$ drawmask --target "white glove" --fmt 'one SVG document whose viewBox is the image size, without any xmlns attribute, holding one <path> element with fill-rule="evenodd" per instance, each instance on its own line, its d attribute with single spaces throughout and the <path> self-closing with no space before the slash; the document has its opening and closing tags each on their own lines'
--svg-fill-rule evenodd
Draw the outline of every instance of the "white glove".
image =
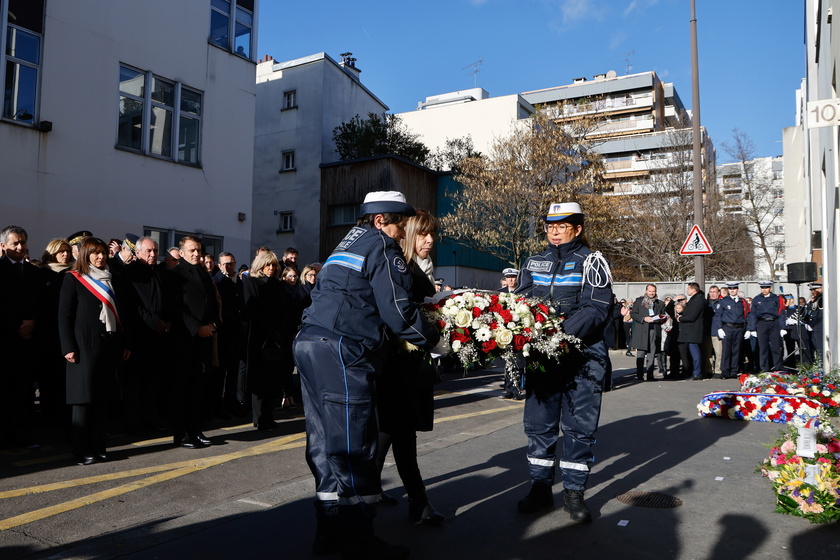
<svg viewBox="0 0 840 560">
<path fill-rule="evenodd" d="M 787 330 L 783 329 L 781 330 L 780 331 L 780 335 L 783 337 L 787 335 Z"/>
<path fill-rule="evenodd" d="M 811 332 L 813 330 L 811 326 L 806 324 L 805 327 L 807 331 Z"/>
<path fill-rule="evenodd" d="M 750 331 L 750 336 L 753 337 L 757 337 L 757 331 Z"/>
<path fill-rule="evenodd" d="M 718 335 L 719 339 L 724 339 L 726 335 L 725 334 L 724 330 L 722 328 L 718 330 Z"/>
<path fill-rule="evenodd" d="M 746 340 L 750 338 L 751 334 L 751 332 L 749 331 L 745 331 L 744 335 L 744 339 Z"/>
<path fill-rule="evenodd" d="M 794 317 L 788 317 L 786 320 L 786 325 L 795 325 L 797 321 L 796 320 Z"/>
</svg>

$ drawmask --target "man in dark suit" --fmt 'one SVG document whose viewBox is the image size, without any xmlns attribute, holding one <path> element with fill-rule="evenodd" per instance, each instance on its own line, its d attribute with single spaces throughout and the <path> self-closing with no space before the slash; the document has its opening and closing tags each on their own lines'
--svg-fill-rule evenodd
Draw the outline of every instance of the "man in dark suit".
<svg viewBox="0 0 840 560">
<path fill-rule="evenodd" d="M 220 252 L 218 260 L 219 271 L 213 277 L 221 303 L 221 325 L 218 330 L 219 374 L 218 382 L 222 401 L 218 403 L 218 409 L 225 414 L 241 415 L 244 411 L 245 394 L 244 369 L 239 366 L 244 356 L 246 330 L 243 326 L 242 313 L 244 303 L 243 284 L 237 273 L 235 256 L 228 252 Z"/>
<path fill-rule="evenodd" d="M 136 243 L 136 259 L 124 267 L 124 279 L 133 289 L 127 299 L 132 336 L 130 341 L 131 356 L 126 368 L 125 385 L 125 413 L 128 431 L 145 432 L 156 429 L 165 409 L 165 394 L 163 390 L 163 381 L 168 372 L 164 369 L 171 344 L 172 297 L 164 282 L 158 260 L 159 248 L 157 242 L 149 237 L 140 237 Z"/>
<path fill-rule="evenodd" d="M 28 235 L 22 227 L 11 225 L 0 230 L 0 247 L 4 254 L 0 259 L 0 297 L 2 301 L 2 311 L 0 315 L 0 351 L 3 357 L 3 365 L 0 369 L 0 447 L 21 446 L 28 444 L 28 425 L 34 401 L 33 379 L 35 361 L 33 357 L 35 352 L 33 336 L 42 312 L 43 288 L 43 276 L 40 270 L 26 260 Z"/>
<path fill-rule="evenodd" d="M 220 320 L 215 288 L 212 279 L 202 265 L 202 245 L 199 238 L 189 235 L 179 241 L 180 261 L 170 271 L 177 300 L 172 329 L 176 351 L 176 364 L 171 383 L 171 404 L 170 411 L 175 445 L 192 449 L 204 447 L 212 443 L 200 431 L 201 403 L 204 377 L 212 363 L 212 339 Z"/>
<path fill-rule="evenodd" d="M 681 314 L 677 318 L 680 324 L 679 338 L 678 338 L 683 364 L 691 366 L 691 380 L 704 380 L 702 368 L 702 348 L 706 332 L 704 318 L 707 302 L 697 282 L 690 282 L 686 288 L 688 299 Z"/>
</svg>

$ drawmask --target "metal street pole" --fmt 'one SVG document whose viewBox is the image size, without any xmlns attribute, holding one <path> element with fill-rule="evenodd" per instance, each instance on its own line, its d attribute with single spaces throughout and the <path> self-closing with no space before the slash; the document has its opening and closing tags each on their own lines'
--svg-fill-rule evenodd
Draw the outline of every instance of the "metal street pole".
<svg viewBox="0 0 840 560">
<path fill-rule="evenodd" d="M 694 223 L 704 230 L 701 143 L 700 114 L 699 79 L 695 0 L 691 0 L 691 18 L 690 22 L 691 34 L 692 80 L 692 118 L 693 140 L 693 176 L 694 198 Z M 705 294 L 705 264 L 703 255 L 695 255 L 695 281 L 700 284 L 701 290 Z"/>
</svg>

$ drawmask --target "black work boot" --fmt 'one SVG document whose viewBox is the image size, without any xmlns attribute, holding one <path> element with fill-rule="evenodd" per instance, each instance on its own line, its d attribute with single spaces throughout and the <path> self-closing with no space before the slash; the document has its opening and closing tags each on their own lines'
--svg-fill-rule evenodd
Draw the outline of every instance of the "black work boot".
<svg viewBox="0 0 840 560">
<path fill-rule="evenodd" d="M 316 513 L 316 532 L 312 550 L 313 554 L 317 556 L 321 556 L 334 554 L 342 550 L 339 513 L 337 502 L 333 501 L 319 501 L 314 502 Z"/>
<path fill-rule="evenodd" d="M 354 560 L 401 560 L 409 557 L 409 550 L 403 546 L 390 544 L 375 536 L 373 528 L 373 519 L 376 514 L 376 505 L 357 504 L 350 506 L 339 506 L 341 526 L 343 551 L 343 558 Z"/>
<path fill-rule="evenodd" d="M 636 358 L 636 377 L 639 381 L 644 379 L 644 358 Z"/>
<path fill-rule="evenodd" d="M 534 482 L 528 494 L 518 502 L 518 509 L 519 513 L 533 513 L 545 508 L 552 507 L 554 503 L 552 488 L 551 484 L 546 482 Z"/>
<path fill-rule="evenodd" d="M 584 492 L 577 490 L 564 490 L 564 509 L 569 512 L 573 522 L 580 524 L 590 523 L 592 519 L 591 513 L 585 504 L 583 498 Z"/>
<path fill-rule="evenodd" d="M 649 381 L 653 381 L 655 380 L 654 371 L 654 365 L 652 364 L 647 368 L 646 373 L 646 380 Z"/>
</svg>

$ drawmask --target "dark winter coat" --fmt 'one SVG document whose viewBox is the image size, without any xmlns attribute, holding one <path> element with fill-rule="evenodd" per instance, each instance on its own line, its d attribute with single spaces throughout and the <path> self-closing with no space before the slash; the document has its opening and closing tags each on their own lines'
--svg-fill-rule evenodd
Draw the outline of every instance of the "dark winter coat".
<svg viewBox="0 0 840 560">
<path fill-rule="evenodd" d="M 398 344 L 386 362 L 383 373 L 377 380 L 376 384 L 378 399 L 380 431 L 393 434 L 402 431 L 430 431 L 433 427 L 434 404 L 433 397 L 436 370 L 429 353 L 423 350 L 408 351 Z M 412 301 L 422 303 L 425 297 L 432 297 L 435 293 L 434 286 L 425 275 L 415 266 L 412 271 Z"/>
<path fill-rule="evenodd" d="M 706 332 L 704 325 L 704 314 L 707 307 L 707 301 L 703 294 L 698 292 L 688 300 L 682 313 L 679 319 L 680 328 L 678 342 L 683 343 L 703 344 Z"/>
<path fill-rule="evenodd" d="M 117 383 L 117 368 L 121 361 L 125 344 L 125 333 L 121 330 L 116 333 L 107 333 L 99 315 L 103 304 L 70 273 L 64 275 L 60 294 L 58 318 L 59 332 L 62 356 L 76 351 L 77 359 L 76 363 L 66 362 L 66 386 L 67 404 L 82 404 L 108 402 L 116 397 Z M 118 311 L 121 315 L 120 295 L 125 290 L 117 281 L 112 281 Z"/>
<path fill-rule="evenodd" d="M 644 296 L 639 296 L 634 303 L 630 313 L 633 319 L 632 334 L 632 347 L 646 352 L 657 352 L 661 345 L 661 334 L 662 332 L 661 323 L 649 323 L 644 321 L 644 317 L 649 316 L 648 309 L 643 306 Z M 664 304 L 661 300 L 655 299 L 653 306 L 653 315 L 661 315 L 666 313 Z M 655 348 L 649 348 L 649 335 L 650 329 L 655 329 L 656 333 L 655 342 Z"/>
</svg>

